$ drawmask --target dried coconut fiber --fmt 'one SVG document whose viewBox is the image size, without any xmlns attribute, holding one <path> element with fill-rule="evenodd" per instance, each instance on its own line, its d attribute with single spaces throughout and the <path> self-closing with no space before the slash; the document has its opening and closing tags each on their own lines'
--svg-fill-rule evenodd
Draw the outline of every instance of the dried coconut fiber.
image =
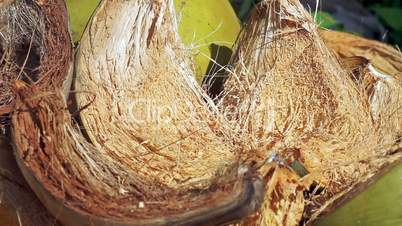
<svg viewBox="0 0 402 226">
<path fill-rule="evenodd" d="M 402 56 L 401 51 L 394 48 L 386 44 L 377 41 L 371 40 L 366 39 L 355 35 L 343 32 L 327 30 L 320 30 L 319 33 L 328 48 L 334 51 L 341 59 L 357 56 L 366 58 L 372 65 L 375 68 L 382 73 L 400 79 L 402 78 Z"/>
<path fill-rule="evenodd" d="M 328 50 L 318 33 L 316 24 L 297 0 L 267 0 L 261 2 L 250 16 L 246 26 L 238 38 L 229 75 L 225 82 L 221 103 L 221 110 L 230 117 L 235 131 L 239 131 L 241 139 L 249 144 L 243 150 L 248 153 L 247 160 L 261 167 L 258 171 L 265 177 L 281 175 L 278 182 L 269 181 L 266 185 L 265 201 L 260 213 L 246 221 L 245 225 L 296 225 L 313 222 L 317 217 L 332 210 L 360 189 L 365 187 L 379 175 L 402 159 L 401 144 L 401 80 L 399 76 L 382 74 L 372 64 L 360 65 L 359 77 L 355 76 L 347 65 L 348 60 L 341 62 L 333 52 Z M 274 171 L 266 163 L 277 165 Z"/>
<path fill-rule="evenodd" d="M 0 64 L 0 145 L 0 225 L 15 225 L 34 226 L 41 225 L 46 226 L 59 225 L 55 219 L 47 211 L 41 204 L 24 179 L 15 161 L 12 149 L 4 133 L 9 122 L 9 114 L 12 110 L 13 97 L 11 83 L 17 79 L 30 79 L 25 74 L 32 66 L 25 63 L 27 70 L 21 70 L 23 64 L 27 54 L 24 52 L 27 48 L 25 46 L 28 35 L 28 31 L 32 35 L 36 35 L 27 24 L 28 21 L 32 22 L 36 19 L 35 14 L 26 7 L 19 5 L 11 5 L 12 1 L 2 1 L 0 4 L 0 53 L 1 57 Z M 38 44 L 32 41 L 31 47 Z"/>
<path fill-rule="evenodd" d="M 37 198 L 24 179 L 20 171 L 19 170 L 14 158 L 12 148 L 8 143 L 6 137 L 0 136 L 0 225 L 9 226 L 17 226 L 21 225 L 26 226 L 58 226 L 60 225 L 49 213 Z"/>
<path fill-rule="evenodd" d="M 105 0 L 101 2 L 86 29 L 76 56 L 73 98 L 78 108 L 71 113 L 65 99 L 71 77 L 73 54 L 65 6 L 62 0 L 22 0 L 0 9 L 6 35 L 1 42 L 3 56 L 0 80 L 5 82 L 1 88 L 7 90 L 0 104 L 2 113 L 10 113 L 17 162 L 25 178 L 48 210 L 65 225 L 221 225 L 240 221 L 244 225 L 303 225 L 330 211 L 402 158 L 399 142 L 401 134 L 400 108 L 401 78 L 386 70 L 376 69 L 376 61 L 366 56 L 348 58 L 327 49 L 311 17 L 296 0 L 281 0 L 261 1 L 238 39 L 230 73 L 218 106 L 204 93 L 194 80 L 191 60 L 178 36 L 172 1 L 118 0 Z M 390 57 L 388 62 L 399 61 Z"/>
<path fill-rule="evenodd" d="M 102 1 L 92 18 L 84 34 L 77 54 L 74 92 L 83 129 L 74 120 L 68 110 L 63 86 L 69 79 L 72 51 L 64 2 L 59 0 L 37 1 L 19 1 L 15 7 L 17 14 L 32 13 L 37 16 L 37 20 L 27 22 L 37 36 L 28 36 L 37 55 L 34 60 L 26 59 L 27 63 L 36 63 L 34 78 L 31 71 L 26 72 L 29 81 L 12 74 L 9 85 L 12 95 L 12 128 L 17 160 L 26 179 L 41 201 L 56 218 L 66 225 L 183 225 L 206 224 L 218 225 L 242 219 L 260 207 L 263 191 L 261 180 L 254 170 L 239 163 L 239 147 L 233 144 L 230 127 L 226 125 L 213 103 L 201 90 L 193 79 L 190 60 L 179 39 L 173 8 L 173 1 Z M 8 61 L 16 61 L 16 57 L 10 56 Z M 10 44 L 6 43 L 12 50 L 16 49 Z"/>
</svg>

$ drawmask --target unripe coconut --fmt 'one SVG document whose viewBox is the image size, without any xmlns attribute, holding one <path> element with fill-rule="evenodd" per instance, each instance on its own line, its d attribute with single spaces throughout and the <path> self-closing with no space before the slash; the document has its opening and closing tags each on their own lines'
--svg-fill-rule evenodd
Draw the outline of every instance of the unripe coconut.
<svg viewBox="0 0 402 226">
<path fill-rule="evenodd" d="M 179 25 L 179 34 L 185 46 L 193 54 L 197 80 L 200 84 L 204 76 L 208 74 L 214 61 L 218 61 L 221 64 L 228 61 L 231 55 L 224 55 L 224 48 L 231 49 L 240 30 L 240 25 L 236 15 L 231 6 L 228 0 L 175 0 L 174 2 Z M 90 16 L 100 1 L 98 0 L 66 0 L 72 23 L 72 29 L 75 42 L 79 41 Z M 211 48 L 218 46 L 216 50 Z M 217 56 L 214 52 L 218 52 Z"/>
<path fill-rule="evenodd" d="M 235 41 L 240 31 L 240 23 L 229 1 L 230 0 L 175 0 L 175 5 L 179 20 L 179 33 L 185 46 L 190 49 L 194 57 L 197 82 L 201 83 L 205 75 L 214 73 L 214 67 L 223 67 L 230 59 L 230 54 L 225 52 L 233 47 Z M 218 64 L 214 65 L 215 61 Z"/>
</svg>

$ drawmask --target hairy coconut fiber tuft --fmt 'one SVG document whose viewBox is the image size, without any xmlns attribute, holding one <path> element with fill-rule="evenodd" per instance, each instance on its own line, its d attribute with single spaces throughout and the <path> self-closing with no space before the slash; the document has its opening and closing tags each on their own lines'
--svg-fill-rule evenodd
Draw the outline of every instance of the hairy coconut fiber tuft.
<svg viewBox="0 0 402 226">
<path fill-rule="evenodd" d="M 12 114 L 12 128 L 20 167 L 29 183 L 46 207 L 65 225 L 191 225 L 212 222 L 219 224 L 241 219 L 259 208 L 263 191 L 259 177 L 250 167 L 242 165 L 239 161 L 240 146 L 233 143 L 230 128 L 221 116 L 211 100 L 201 90 L 193 79 L 190 59 L 179 39 L 173 8 L 173 1 L 102 1 L 92 18 L 84 34 L 77 54 L 74 92 L 81 124 L 76 123 L 69 111 L 62 90 L 63 81 L 69 78 L 68 70 L 72 52 L 64 3 L 58 0 L 22 2 L 28 6 L 34 6 L 43 21 L 40 65 L 36 80 L 31 83 L 23 80 L 14 81 L 14 110 Z"/>
<path fill-rule="evenodd" d="M 249 159 L 260 163 L 274 162 L 286 168 L 292 168 L 294 174 L 288 176 L 287 185 L 277 186 L 267 183 L 265 202 L 259 216 L 254 219 L 255 225 L 297 225 L 303 215 L 303 222 L 310 222 L 325 211 L 329 211 L 360 188 L 364 186 L 384 169 L 401 160 L 402 154 L 399 144 L 401 133 L 401 94 L 401 81 L 399 77 L 380 75 L 374 69 L 361 76 L 376 76 L 372 91 L 361 81 L 357 80 L 348 67 L 341 65 L 339 60 L 325 45 L 321 39 L 314 22 L 297 0 L 266 0 L 259 4 L 250 17 L 238 40 L 232 61 L 233 67 L 224 85 L 222 110 L 233 119 L 233 125 L 250 145 L 248 149 Z M 272 173 L 263 166 L 259 171 L 264 175 Z M 275 195 L 281 197 L 281 201 L 272 203 Z M 285 191 L 293 185 L 296 186 L 293 192 Z M 297 185 L 303 186 L 305 189 L 296 189 Z"/>
<path fill-rule="evenodd" d="M 39 9 L 41 6 L 33 1 L 23 1 L 9 1 L 4 3 L 0 9 L 0 27 L 1 31 L 0 42 L 0 48 L 1 58 L 0 62 L 1 68 L 0 73 L 0 115 L 4 116 L 0 118 L 3 123 L 8 119 L 4 115 L 12 110 L 14 105 L 14 98 L 12 90 L 15 86 L 14 81 L 19 80 L 27 84 L 45 85 L 54 86 L 59 86 L 64 82 L 65 89 L 69 89 L 69 82 L 59 79 L 55 79 L 51 76 L 41 77 L 40 74 L 52 71 L 72 70 L 72 59 L 71 55 L 72 51 L 68 33 L 55 35 L 48 35 L 51 33 L 59 33 L 63 28 L 60 27 L 62 21 L 68 18 L 66 12 L 61 11 L 49 6 L 44 10 Z M 50 14 L 46 16 L 60 14 L 54 24 L 49 24 L 44 14 Z M 56 68 L 56 61 L 64 64 L 65 68 Z"/>
</svg>

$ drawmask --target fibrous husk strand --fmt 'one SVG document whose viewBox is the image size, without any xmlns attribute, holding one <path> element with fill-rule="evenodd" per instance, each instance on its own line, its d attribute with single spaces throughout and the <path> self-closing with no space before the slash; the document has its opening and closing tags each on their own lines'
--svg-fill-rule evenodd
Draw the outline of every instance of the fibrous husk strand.
<svg viewBox="0 0 402 226">
<path fill-rule="evenodd" d="M 189 61 L 189 57 L 178 37 L 175 18 L 172 14 L 171 1 L 151 4 L 139 1 L 117 3 L 105 1 L 96 14 L 94 23 L 84 35 L 82 39 L 77 61 L 77 77 L 75 85 L 79 107 L 83 107 L 93 100 L 90 106 L 81 112 L 80 118 L 92 142 L 98 147 L 102 146 L 105 152 L 113 153 L 115 157 L 124 167 L 150 179 L 158 181 L 172 188 L 204 180 L 213 176 L 219 168 L 224 168 L 234 162 L 237 150 L 229 145 L 222 129 L 222 121 L 215 117 L 213 106 L 209 106 L 195 82 L 190 76 L 193 74 Z M 105 25 L 100 24 L 95 21 L 104 21 Z M 216 133 L 223 133 L 218 137 Z"/>
<path fill-rule="evenodd" d="M 55 218 L 51 216 L 32 191 L 29 186 L 25 181 L 15 161 L 11 145 L 9 143 L 7 138 L 0 135 L 0 183 L 1 199 L 0 212 L 1 216 L 0 221 L 0 225 L 17 225 L 36 226 L 40 225 L 47 226 L 58 226 L 60 225 Z"/>
<path fill-rule="evenodd" d="M 52 85 L 58 87 L 64 84 L 64 89 L 69 89 L 69 81 L 65 81 L 65 78 L 60 78 L 49 76 L 40 76 L 46 73 L 57 72 L 60 74 L 66 74 L 72 72 L 72 53 L 71 42 L 69 33 L 59 32 L 64 26 L 68 26 L 65 21 L 67 21 L 67 13 L 53 6 L 55 3 L 40 2 L 29 0 L 21 0 L 3 6 L 0 10 L 1 30 L 2 30 L 1 41 L 1 63 L 0 88 L 2 92 L 0 99 L 0 114 L 4 115 L 13 110 L 14 96 L 12 89 L 16 86 L 14 82 L 18 80 L 28 84 L 41 86 L 45 89 L 53 89 Z M 50 24 L 47 18 L 55 15 L 59 15 L 54 17 L 54 23 Z M 54 65 L 62 65 L 59 69 Z M 58 33 L 57 37 L 51 33 Z"/>
</svg>

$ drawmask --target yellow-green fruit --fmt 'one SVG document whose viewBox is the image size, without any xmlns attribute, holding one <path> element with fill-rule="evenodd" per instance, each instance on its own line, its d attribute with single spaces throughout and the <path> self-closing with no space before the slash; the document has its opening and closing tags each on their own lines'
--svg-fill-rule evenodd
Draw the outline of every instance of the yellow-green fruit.
<svg viewBox="0 0 402 226">
<path fill-rule="evenodd" d="M 70 20 L 70 24 L 72 32 L 74 42 L 78 42 L 79 41 L 84 30 L 93 12 L 97 6 L 99 4 L 100 0 L 66 0 L 66 2 L 69 14 Z"/>
<path fill-rule="evenodd" d="M 207 72 L 210 62 L 210 58 L 222 57 L 222 54 L 217 56 L 211 52 L 217 52 L 216 47 L 223 46 L 231 49 L 234 42 L 240 30 L 240 25 L 236 15 L 228 0 L 175 0 L 175 5 L 179 20 L 179 33 L 186 47 L 190 49 L 194 56 L 195 62 L 195 67 L 198 81 L 201 81 L 203 77 Z M 67 0 L 67 6 L 70 14 L 71 26 L 75 43 L 79 40 L 82 33 L 93 11 L 99 3 L 99 0 Z M 214 48 L 212 48 L 212 43 Z"/>
<path fill-rule="evenodd" d="M 221 55 L 215 57 L 212 53 L 213 49 L 211 44 L 216 44 L 213 46 L 225 46 L 231 49 L 235 41 L 240 30 L 240 25 L 237 17 L 233 9 L 228 0 L 175 0 L 176 12 L 178 13 L 179 23 L 179 32 L 183 41 L 192 51 L 194 55 L 197 78 L 198 81 L 201 81 L 203 76 L 207 73 L 207 69 L 210 62 L 210 58 L 221 57 L 226 57 Z"/>
</svg>

